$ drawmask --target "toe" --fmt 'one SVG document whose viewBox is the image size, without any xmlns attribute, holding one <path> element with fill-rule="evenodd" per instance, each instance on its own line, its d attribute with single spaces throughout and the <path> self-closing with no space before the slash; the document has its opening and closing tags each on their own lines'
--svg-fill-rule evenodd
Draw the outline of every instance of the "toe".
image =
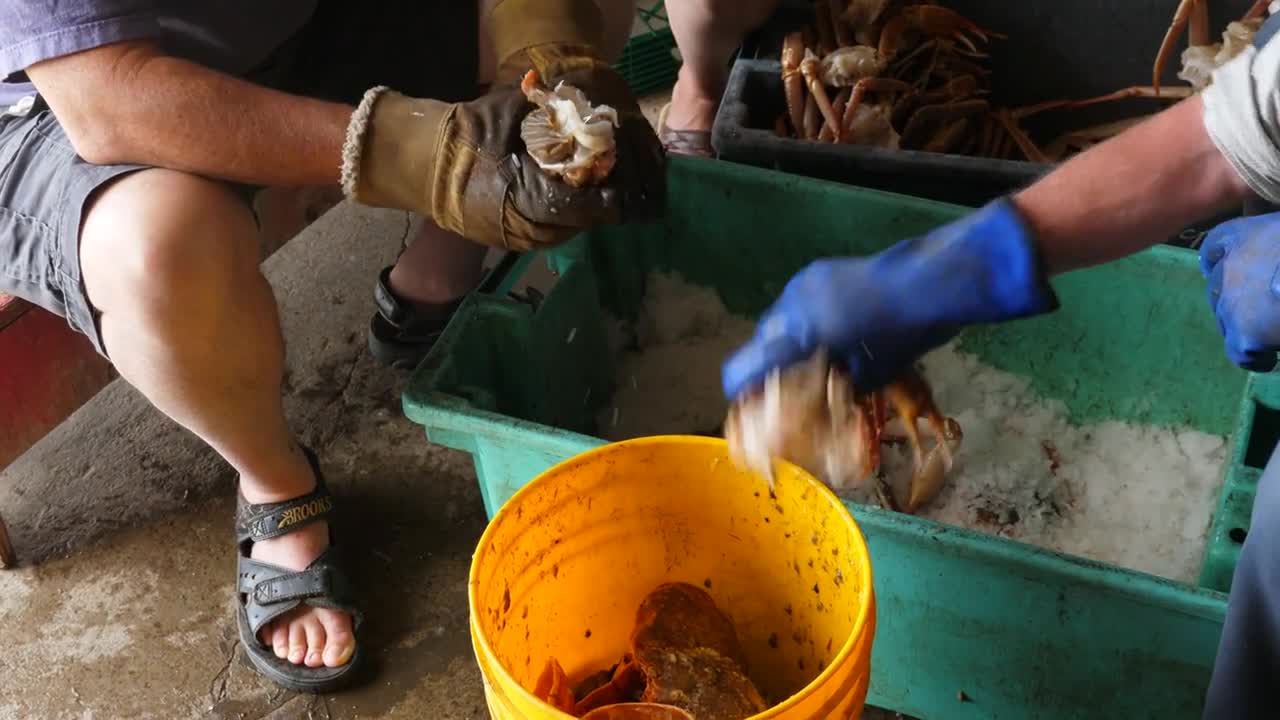
<svg viewBox="0 0 1280 720">
<path fill-rule="evenodd" d="M 346 613 L 327 609 L 318 609 L 317 614 L 325 630 L 326 642 L 323 655 L 323 663 L 329 667 L 338 667 L 348 662 L 354 653 L 355 643 L 350 615 Z"/>
<path fill-rule="evenodd" d="M 304 662 L 309 667 L 318 667 L 322 664 L 322 654 L 325 644 L 325 631 L 320 621 L 314 613 L 308 613 L 302 620 L 306 639 L 307 649 Z"/>
<path fill-rule="evenodd" d="M 289 645 L 288 622 L 277 622 L 270 625 L 272 636 L 271 644 L 277 657 L 281 659 L 286 659 L 288 655 Z"/>
<path fill-rule="evenodd" d="M 306 640 L 304 623 L 301 618 L 293 617 L 289 623 L 289 644 L 288 661 L 294 664 L 302 664 L 305 658 L 306 652 Z"/>
</svg>

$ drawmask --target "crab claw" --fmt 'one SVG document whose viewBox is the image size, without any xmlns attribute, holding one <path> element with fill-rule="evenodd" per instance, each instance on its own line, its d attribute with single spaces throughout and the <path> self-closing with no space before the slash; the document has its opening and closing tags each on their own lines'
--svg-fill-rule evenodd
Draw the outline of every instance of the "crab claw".
<svg viewBox="0 0 1280 720">
<path fill-rule="evenodd" d="M 948 8 L 932 4 L 920 4 L 905 7 L 887 23 L 882 31 L 878 48 L 879 54 L 886 60 L 891 60 L 902 46 L 904 37 L 912 32 L 934 37 L 946 37 L 964 43 L 977 52 L 964 33 L 970 33 L 977 36 L 985 42 L 992 38 L 1005 38 L 1003 34 L 984 29 L 969 19 Z"/>
<path fill-rule="evenodd" d="M 534 691 L 534 695 L 545 702 L 560 710 L 567 712 L 573 712 L 575 701 L 565 671 L 556 659 L 551 658 L 547 662 L 537 681 Z"/>
<path fill-rule="evenodd" d="M 912 514 L 935 498 L 944 486 L 946 477 L 953 465 L 953 457 L 958 450 L 963 438 L 962 430 L 958 422 L 951 418 L 946 418 L 944 422 L 945 429 L 938 442 L 925 456 L 923 462 L 915 466 L 910 485 L 909 498 L 904 508 L 905 512 Z"/>
</svg>

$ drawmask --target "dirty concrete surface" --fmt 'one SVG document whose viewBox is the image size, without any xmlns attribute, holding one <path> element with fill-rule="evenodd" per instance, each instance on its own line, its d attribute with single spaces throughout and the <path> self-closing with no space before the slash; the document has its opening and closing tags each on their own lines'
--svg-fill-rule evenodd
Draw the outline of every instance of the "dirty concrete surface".
<svg viewBox="0 0 1280 720">
<path fill-rule="evenodd" d="M 356 688 L 335 696 L 299 696 L 278 690 L 244 665 L 232 615 L 234 475 L 216 455 L 149 406 L 131 387 L 117 381 L 0 475 L 0 503 L 24 566 L 0 575 L 0 718 L 272 718 L 484 718 L 483 690 L 469 652 L 466 581 L 471 551 L 486 522 L 469 457 L 431 444 L 401 413 L 399 391 L 407 375 L 378 366 L 366 352 L 363 332 L 372 311 L 371 286 L 379 268 L 391 262 L 411 228 L 408 215 L 339 205 L 265 263 L 280 305 L 288 351 L 286 412 L 302 440 L 317 448 L 340 504 L 339 543 L 356 561 L 352 566 L 369 616 L 365 641 L 373 651 L 366 676 Z"/>
<path fill-rule="evenodd" d="M 471 553 L 486 524 L 470 456 L 434 445 L 401 412 L 400 391 L 408 375 L 376 364 L 365 348 L 375 274 L 392 261 L 415 227 L 407 214 L 340 204 L 326 214 L 263 263 L 280 307 L 287 350 L 285 410 L 300 439 L 318 450 L 327 478 L 339 501 L 338 545 L 356 561 L 351 566 L 368 617 L 363 640 L 373 652 L 357 686 L 335 695 L 296 695 L 264 681 L 246 664 L 236 636 L 232 592 L 235 567 L 233 539 L 234 473 L 215 453 L 155 410 L 128 385 L 118 380 L 0 474 L 0 506 L 23 565 L 0 573 L 0 719 L 101 720 L 106 718 L 252 720 L 395 718 L 486 719 L 481 679 L 472 658 L 467 623 L 467 576 Z M 643 102 L 652 121 L 664 97 Z"/>
</svg>

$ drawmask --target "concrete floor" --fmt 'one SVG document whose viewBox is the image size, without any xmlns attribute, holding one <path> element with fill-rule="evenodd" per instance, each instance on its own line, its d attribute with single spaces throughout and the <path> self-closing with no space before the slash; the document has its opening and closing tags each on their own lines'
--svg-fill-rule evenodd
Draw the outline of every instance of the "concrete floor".
<svg viewBox="0 0 1280 720">
<path fill-rule="evenodd" d="M 371 293 L 376 271 L 392 261 L 412 229 L 407 214 L 342 205 L 327 213 L 264 263 L 280 307 L 287 345 L 286 412 L 302 440 L 315 448 L 342 507 L 338 535 L 357 562 L 352 565 L 369 616 L 363 641 L 372 652 L 365 676 L 355 688 L 332 696 L 294 695 L 261 680 L 243 661 L 232 614 L 234 477 L 228 466 L 192 436 L 168 420 L 119 380 L 0 474 L 0 503 L 23 566 L 0 575 L 0 720 L 36 718 L 88 720 L 111 718 L 167 719 L 422 718 L 457 720 L 487 718 L 480 678 L 472 658 L 468 636 L 466 582 L 471 552 L 486 522 L 469 455 L 431 445 L 400 411 L 400 388 L 408 375 L 380 367 L 366 352 L 364 332 L 373 309 Z M 663 99 L 655 97 L 644 104 L 652 118 Z"/>
</svg>

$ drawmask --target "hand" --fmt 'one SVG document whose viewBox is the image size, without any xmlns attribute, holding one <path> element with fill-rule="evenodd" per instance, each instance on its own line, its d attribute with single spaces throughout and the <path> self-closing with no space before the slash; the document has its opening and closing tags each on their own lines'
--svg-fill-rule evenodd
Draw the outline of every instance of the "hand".
<svg viewBox="0 0 1280 720">
<path fill-rule="evenodd" d="M 1207 295 L 1224 339 L 1226 355 L 1239 367 L 1256 372 L 1268 372 L 1276 366 L 1280 340 L 1280 259 L 1280 212 L 1236 219 L 1219 225 L 1208 234 L 1200 250 L 1201 269 L 1207 280 Z"/>
<path fill-rule="evenodd" d="M 553 43 L 525 49 L 513 54 L 498 68 L 497 75 L 499 83 L 517 84 L 529 69 L 535 69 L 543 83 L 552 88 L 561 82 L 579 88 L 592 105 L 607 105 L 617 110 L 619 126 L 615 131 L 617 162 L 605 184 L 619 194 L 625 221 L 658 219 L 665 205 L 665 152 L 655 130 L 645 117 L 624 78 L 608 64 L 596 56 L 591 46 L 560 43 Z"/>
<path fill-rule="evenodd" d="M 754 337 L 725 363 L 722 369 L 723 390 L 730 400 L 760 383 L 769 372 L 807 358 L 820 347 L 828 348 L 833 360 L 846 365 L 858 390 L 874 390 L 893 379 L 920 356 L 952 339 L 964 325 L 1018 318 L 1053 311 L 1059 303 L 1042 270 L 1035 240 L 1010 201 L 1004 198 L 960 220 L 941 227 L 921 237 L 902 241 L 875 256 L 825 259 L 813 263 L 792 277 L 778 301 L 762 316 Z"/>
<path fill-rule="evenodd" d="M 502 85 L 474 101 L 450 104 L 435 100 L 410 98 L 385 88 L 371 89 L 352 117 L 344 150 L 343 187 L 348 196 L 363 204 L 414 211 L 432 219 L 438 225 L 479 243 L 520 251 L 554 246 L 593 226 L 649 217 L 665 198 L 665 186 L 653 187 L 653 177 L 661 178 L 632 147 L 619 146 L 618 162 L 606 184 L 576 189 L 542 171 L 524 150 L 519 131 L 520 122 L 532 107 L 516 85 Z M 644 182 L 635 178 L 636 173 L 644 174 Z"/>
</svg>

